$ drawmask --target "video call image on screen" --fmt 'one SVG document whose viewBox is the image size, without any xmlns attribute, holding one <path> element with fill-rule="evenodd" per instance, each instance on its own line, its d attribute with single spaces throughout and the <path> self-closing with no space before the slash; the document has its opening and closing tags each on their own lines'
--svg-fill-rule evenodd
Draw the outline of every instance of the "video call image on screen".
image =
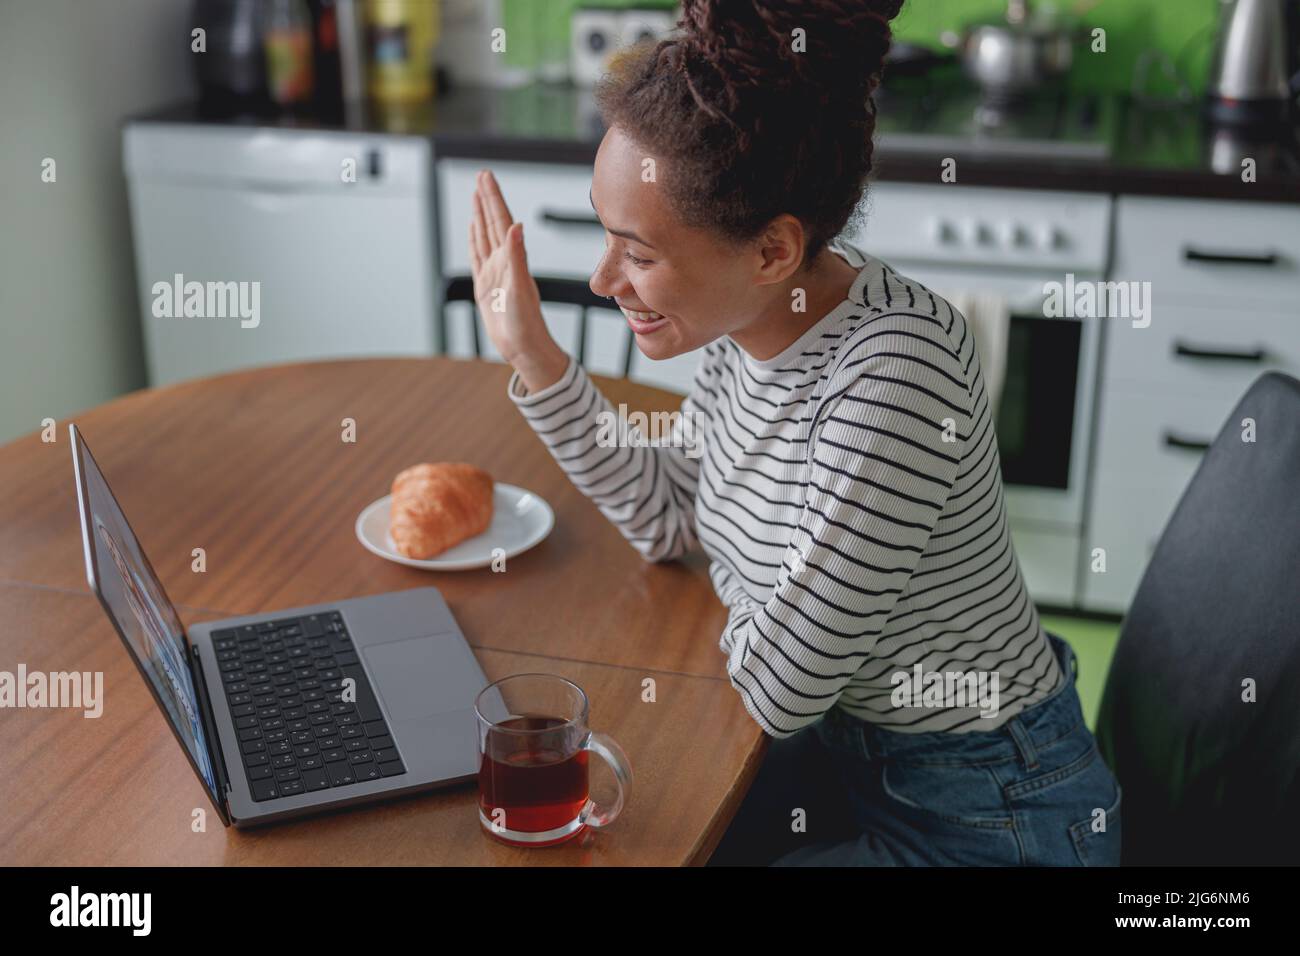
<svg viewBox="0 0 1300 956">
<path fill-rule="evenodd" d="M 99 587 L 115 621 L 130 644 L 163 703 L 169 718 L 190 752 L 210 790 L 217 792 L 216 779 L 209 755 L 190 670 L 186 664 L 183 626 L 160 584 L 149 569 L 136 540 L 88 454 L 84 456 L 86 489 L 89 503 Z"/>
</svg>

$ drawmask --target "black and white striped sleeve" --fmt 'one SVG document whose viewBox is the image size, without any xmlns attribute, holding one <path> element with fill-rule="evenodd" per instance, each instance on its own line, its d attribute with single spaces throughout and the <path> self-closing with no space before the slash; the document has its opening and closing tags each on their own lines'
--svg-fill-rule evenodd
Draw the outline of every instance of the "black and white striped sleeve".
<svg viewBox="0 0 1300 956">
<path fill-rule="evenodd" d="M 635 442 L 657 436 L 639 430 L 629 442 L 623 418 L 572 357 L 561 380 L 536 393 L 528 393 L 516 373 L 510 377 L 508 394 L 576 487 L 585 494 L 647 560 L 661 561 L 679 557 L 698 546 L 694 513 L 701 435 L 683 425 L 689 415 L 693 424 L 701 420 L 695 391 L 683 400 L 679 414 L 666 422 L 672 431 L 654 445 Z"/>
<path fill-rule="evenodd" d="M 925 325 L 915 317 L 883 316 L 868 322 L 848 344 L 814 413 L 808 444 L 808 478 L 802 510 L 769 599 L 761 605 L 728 581 L 714 582 L 730 593 L 730 618 L 718 645 L 728 655 L 727 672 L 753 718 L 773 737 L 786 737 L 815 722 L 830 708 L 870 654 L 928 543 L 958 474 L 962 435 L 968 432 L 970 397 L 962 366 L 941 329 Z"/>
</svg>

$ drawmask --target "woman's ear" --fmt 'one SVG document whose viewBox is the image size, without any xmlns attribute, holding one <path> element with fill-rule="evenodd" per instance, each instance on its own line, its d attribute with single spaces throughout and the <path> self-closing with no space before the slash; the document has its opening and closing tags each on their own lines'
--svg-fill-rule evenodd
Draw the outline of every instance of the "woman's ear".
<svg viewBox="0 0 1300 956">
<path fill-rule="evenodd" d="M 760 283 L 779 283 L 795 273 L 802 265 L 805 235 L 802 223 L 793 215 L 783 213 L 772 220 L 765 229 L 759 241 L 759 249 L 761 258 L 760 271 Z"/>
</svg>

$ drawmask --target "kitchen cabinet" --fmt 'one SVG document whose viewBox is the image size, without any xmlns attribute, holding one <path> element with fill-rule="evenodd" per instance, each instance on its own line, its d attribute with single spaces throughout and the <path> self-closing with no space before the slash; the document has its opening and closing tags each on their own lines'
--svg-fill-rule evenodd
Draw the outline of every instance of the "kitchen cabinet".
<svg viewBox="0 0 1300 956">
<path fill-rule="evenodd" d="M 1226 417 L 1254 380 L 1271 369 L 1300 377 L 1300 206 L 1209 200 L 1121 197 L 1117 204 L 1113 279 L 1151 283 L 1150 326 L 1136 328 L 1130 318 L 1109 318 L 1105 324 L 1096 453 L 1086 547 L 1106 549 L 1106 572 L 1093 572 L 1086 554 L 1082 604 L 1093 611 L 1123 612 L 1130 603 L 1160 535 L 1209 444 L 1225 424 L 1240 430 L 1240 422 L 1226 423 Z M 1266 441 L 1268 423 L 1260 423 L 1259 440 Z"/>
</svg>

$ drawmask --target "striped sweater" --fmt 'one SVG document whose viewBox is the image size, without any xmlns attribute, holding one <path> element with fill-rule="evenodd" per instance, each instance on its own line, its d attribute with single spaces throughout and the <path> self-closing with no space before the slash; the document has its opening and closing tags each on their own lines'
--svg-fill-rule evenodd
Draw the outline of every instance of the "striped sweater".
<svg viewBox="0 0 1300 956">
<path fill-rule="evenodd" d="M 753 718 L 770 736 L 787 737 L 819 719 L 832 706 L 897 732 L 989 731 L 1049 693 L 1062 675 L 1027 592 L 1009 532 L 992 418 L 971 331 L 964 317 L 939 296 L 850 245 L 838 241 L 830 248 L 860 270 L 845 300 L 775 358 L 755 361 L 726 336 L 708 344 L 670 436 L 608 427 L 618 414 L 575 361 L 553 385 L 530 395 L 515 373 L 507 392 L 572 481 L 648 560 L 668 560 L 699 547 L 709 556 L 712 583 L 730 614 L 719 642 L 731 681 Z"/>
</svg>

